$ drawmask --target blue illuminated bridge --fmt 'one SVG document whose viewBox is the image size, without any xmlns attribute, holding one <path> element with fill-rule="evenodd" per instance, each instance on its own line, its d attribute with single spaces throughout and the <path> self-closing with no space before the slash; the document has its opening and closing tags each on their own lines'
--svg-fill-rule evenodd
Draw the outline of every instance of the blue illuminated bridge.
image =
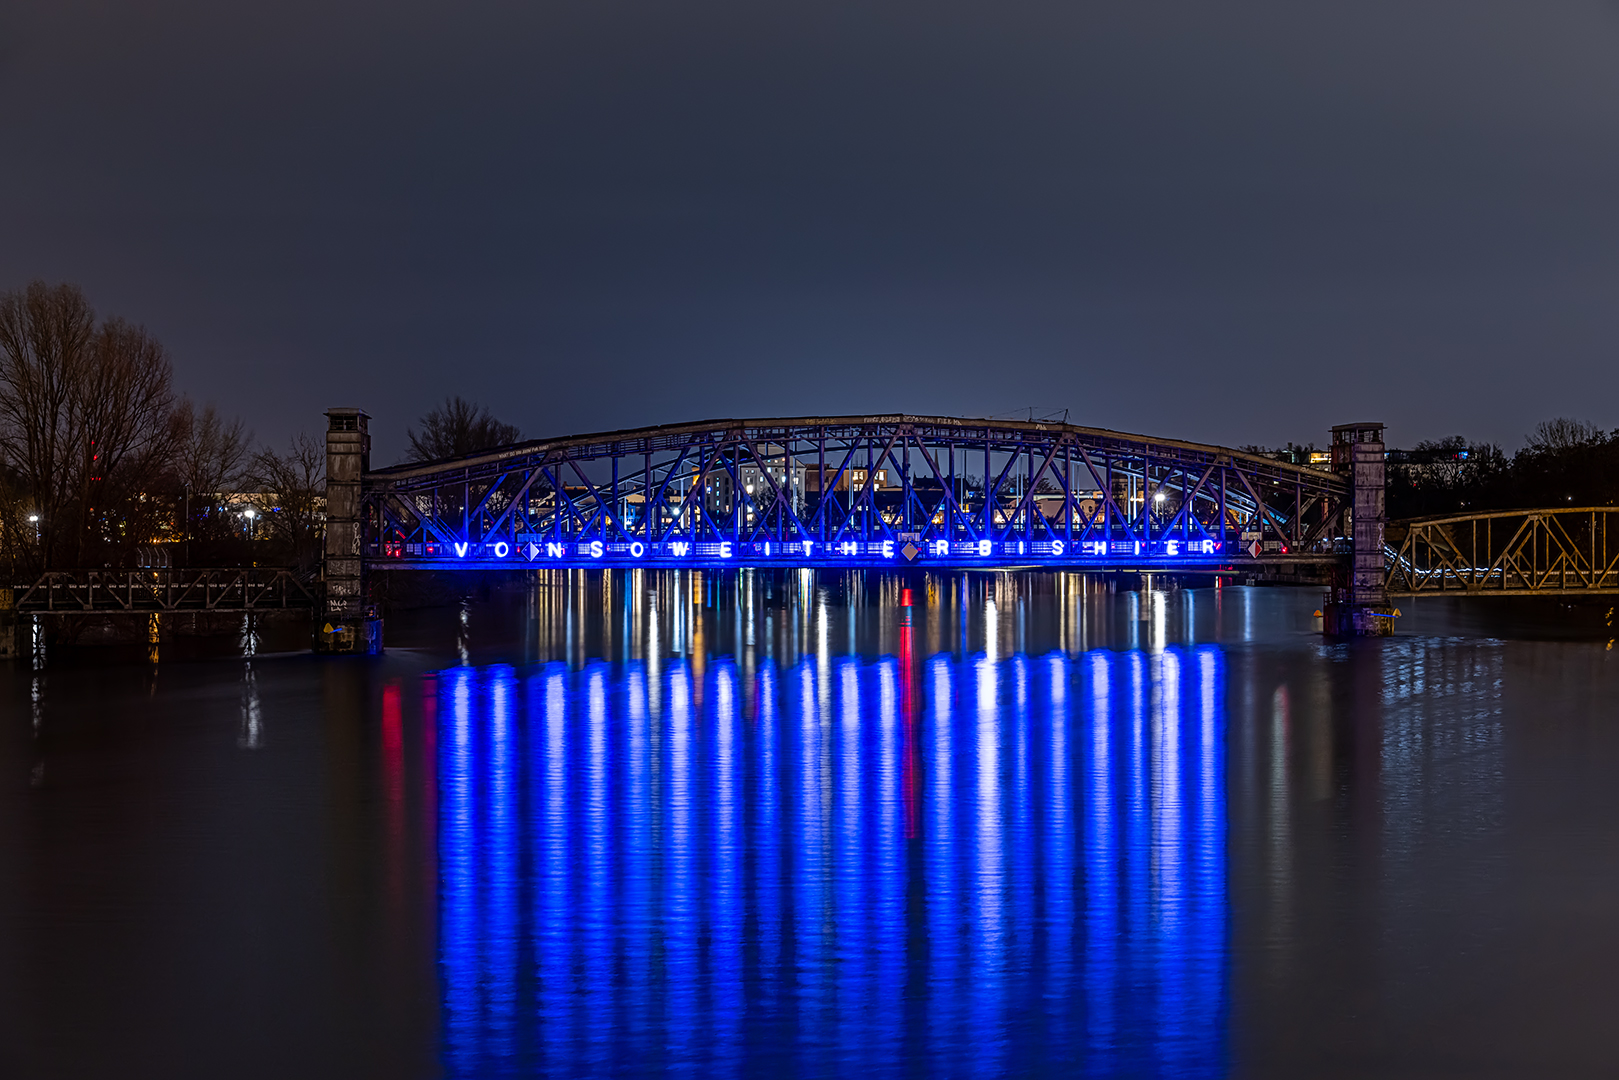
<svg viewBox="0 0 1619 1080">
<path fill-rule="evenodd" d="M 359 559 L 365 569 L 776 567 L 912 567 L 949 570 L 1030 567 L 1197 572 L 1260 564 L 1328 562 L 1342 557 L 1350 489 L 1346 475 L 1221 447 L 1065 424 L 901 415 L 712 420 L 526 442 L 455 459 L 372 470 L 365 462 L 367 416 L 356 409 L 333 409 L 329 439 L 329 518 L 338 523 L 352 506 Z M 342 446 L 352 445 L 360 460 L 346 471 Z"/>
</svg>

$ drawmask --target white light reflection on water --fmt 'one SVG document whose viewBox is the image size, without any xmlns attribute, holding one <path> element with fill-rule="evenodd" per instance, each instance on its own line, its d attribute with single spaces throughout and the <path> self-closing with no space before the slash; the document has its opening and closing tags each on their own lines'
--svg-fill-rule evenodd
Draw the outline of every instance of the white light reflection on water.
<svg viewBox="0 0 1619 1080">
<path fill-rule="evenodd" d="M 1226 1063 L 1224 662 L 1217 648 L 1168 646 L 1159 651 L 904 657 L 762 656 L 745 694 L 742 670 L 726 656 L 668 662 L 660 678 L 647 662 L 451 670 L 439 676 L 441 938 L 446 1071 L 457 1077 L 549 1073 L 846 1074 L 1062 1072 L 1075 1075 L 1221 1075 Z M 826 642 L 825 606 L 810 639 Z M 649 707 L 659 681 L 667 709 Z"/>
<path fill-rule="evenodd" d="M 256 673 L 252 662 L 248 661 L 244 666 L 242 692 L 241 725 L 236 745 L 243 749 L 260 749 L 263 744 L 262 708 Z"/>
</svg>

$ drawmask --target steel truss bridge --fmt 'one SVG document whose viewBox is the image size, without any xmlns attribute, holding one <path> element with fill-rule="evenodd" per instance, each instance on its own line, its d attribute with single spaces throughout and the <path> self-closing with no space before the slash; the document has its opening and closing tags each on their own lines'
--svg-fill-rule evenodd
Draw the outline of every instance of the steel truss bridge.
<svg viewBox="0 0 1619 1080">
<path fill-rule="evenodd" d="M 1387 530 L 1387 588 L 1391 595 L 1465 594 L 1530 595 L 1549 593 L 1619 594 L 1619 507 L 1588 507 L 1487 512 L 1389 523 Z"/>
<path fill-rule="evenodd" d="M 82 569 L 48 571 L 29 584 L 11 589 L 11 608 L 22 614 L 86 615 L 91 614 L 156 614 L 186 612 L 250 612 L 281 608 L 311 608 L 317 605 L 318 584 L 292 570 L 273 568 L 161 569 Z"/>
<path fill-rule="evenodd" d="M 360 479 L 358 553 L 369 570 L 573 567 L 916 567 L 942 569 L 1028 567 L 1209 571 L 1238 565 L 1336 562 L 1344 549 L 1342 520 L 1349 493 L 1347 477 L 1225 448 L 1063 424 L 888 415 L 782 419 L 725 419 L 529 442 L 457 459 L 366 471 Z"/>
</svg>

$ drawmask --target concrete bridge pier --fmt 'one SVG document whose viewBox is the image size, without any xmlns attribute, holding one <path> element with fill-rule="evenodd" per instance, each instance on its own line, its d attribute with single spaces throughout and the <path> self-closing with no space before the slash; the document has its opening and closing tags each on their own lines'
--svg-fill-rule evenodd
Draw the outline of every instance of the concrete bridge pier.
<svg viewBox="0 0 1619 1080">
<path fill-rule="evenodd" d="M 361 488 L 363 475 L 369 468 L 368 415 L 358 408 L 328 409 L 325 548 L 323 562 L 324 598 L 314 617 L 313 648 L 316 653 L 372 655 L 383 651 L 382 622 L 368 601 L 362 555 Z"/>
<path fill-rule="evenodd" d="M 1332 463 L 1334 471 L 1349 478 L 1351 503 L 1345 510 L 1347 531 L 1353 541 L 1350 565 L 1334 572 L 1332 590 L 1322 611 L 1324 633 L 1334 636 L 1386 636 L 1393 632 L 1393 612 L 1386 589 L 1384 545 L 1385 521 L 1385 461 L 1382 423 L 1337 424 L 1332 430 Z"/>
</svg>

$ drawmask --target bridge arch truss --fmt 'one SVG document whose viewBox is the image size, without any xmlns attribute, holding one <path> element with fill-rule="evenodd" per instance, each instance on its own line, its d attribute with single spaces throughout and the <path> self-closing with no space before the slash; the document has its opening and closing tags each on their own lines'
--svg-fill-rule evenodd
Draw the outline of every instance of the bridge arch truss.
<svg viewBox="0 0 1619 1080">
<path fill-rule="evenodd" d="M 1386 535 L 1387 588 L 1391 595 L 1462 594 L 1523 595 L 1547 593 L 1619 593 L 1619 506 L 1495 511 L 1389 523 Z"/>
<path fill-rule="evenodd" d="M 461 458 L 368 471 L 362 478 L 360 554 L 373 568 L 428 569 L 558 566 L 930 566 L 941 569 L 1028 566 L 1197 570 L 1244 562 L 1322 560 L 1341 550 L 1347 485 L 1337 474 L 1224 448 L 1063 424 L 890 415 L 818 418 L 719 420 L 535 441 Z"/>
</svg>

